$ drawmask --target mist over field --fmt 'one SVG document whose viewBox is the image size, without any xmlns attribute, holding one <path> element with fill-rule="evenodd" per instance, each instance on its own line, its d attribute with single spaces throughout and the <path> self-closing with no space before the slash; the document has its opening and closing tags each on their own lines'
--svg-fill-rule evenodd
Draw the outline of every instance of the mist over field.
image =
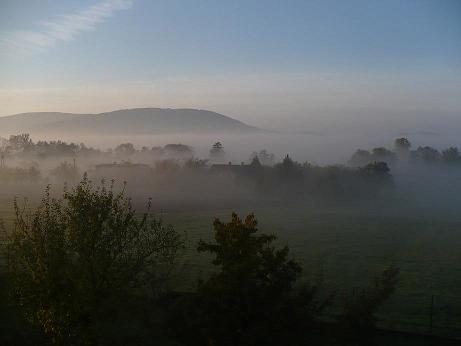
<svg viewBox="0 0 461 346">
<path fill-rule="evenodd" d="M 349 158 L 352 152 L 358 148 L 392 146 L 392 139 L 403 136 L 409 138 L 415 147 L 427 145 L 440 149 L 451 146 L 461 146 L 459 131 L 461 127 L 461 112 L 406 112 L 396 113 L 389 112 L 363 111 L 352 114 L 343 113 L 340 118 L 329 124 L 326 116 L 319 116 L 318 120 L 306 119 L 297 121 L 297 126 L 291 125 L 289 120 L 282 124 L 269 120 L 247 124 L 237 121 L 226 115 L 210 112 L 206 110 L 144 108 L 106 113 L 102 116 L 55 113 L 29 113 L 0 118 L 0 135 L 7 137 L 12 133 L 29 132 L 36 140 L 63 140 L 76 143 L 84 143 L 104 150 L 124 142 L 130 142 L 139 147 L 146 146 L 159 146 L 169 143 L 186 143 L 193 147 L 198 156 L 207 157 L 210 143 L 218 140 L 223 141 L 229 147 L 228 154 L 231 160 L 238 162 L 248 160 L 249 150 L 261 150 L 265 148 L 281 158 L 288 153 L 301 162 L 307 161 L 320 164 L 344 164 Z M 101 117 L 96 124 L 94 117 Z M 144 117 L 141 124 L 139 117 Z M 156 114 L 165 118 L 159 119 Z M 209 122 L 215 117 L 214 123 Z M 203 118 L 197 117 L 203 113 Z M 290 113 L 285 116 L 290 119 Z M 173 116 L 179 117 L 173 120 Z"/>
<path fill-rule="evenodd" d="M 454 0 L 293 0 L 217 1 L 83 0 L 0 0 L 0 345 L 173 346 L 407 346 L 461 346 L 461 2 Z"/>
</svg>

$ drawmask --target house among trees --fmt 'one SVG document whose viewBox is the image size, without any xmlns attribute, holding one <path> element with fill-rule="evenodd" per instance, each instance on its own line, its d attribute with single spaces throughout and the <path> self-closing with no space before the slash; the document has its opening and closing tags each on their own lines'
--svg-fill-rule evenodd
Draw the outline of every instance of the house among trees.
<svg viewBox="0 0 461 346">
<path fill-rule="evenodd" d="M 234 164 L 230 161 L 226 164 L 214 164 L 210 167 L 213 172 L 220 173 L 230 173 L 228 172 L 235 173 L 240 173 L 248 167 L 243 163 L 245 162 L 241 162 L 241 164 Z"/>
<path fill-rule="evenodd" d="M 212 173 L 220 174 L 224 174 L 231 175 L 238 178 L 253 178 L 259 176 L 263 168 L 259 161 L 257 157 L 252 160 L 251 164 L 246 164 L 242 161 L 241 164 L 232 164 L 232 162 L 228 162 L 227 164 L 213 164 L 210 169 Z"/>
</svg>

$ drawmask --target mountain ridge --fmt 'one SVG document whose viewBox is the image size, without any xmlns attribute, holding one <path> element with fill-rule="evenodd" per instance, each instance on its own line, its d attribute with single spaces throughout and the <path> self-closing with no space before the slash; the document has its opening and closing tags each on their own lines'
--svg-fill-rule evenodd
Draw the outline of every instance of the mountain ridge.
<svg viewBox="0 0 461 346">
<path fill-rule="evenodd" d="M 80 132 L 84 134 L 124 134 L 128 135 L 143 134 L 194 133 L 239 133 L 260 132 L 265 130 L 260 129 L 219 113 L 207 110 L 187 108 L 129 108 L 94 114 L 51 112 L 29 112 L 0 117 L 0 135 L 5 135 L 22 132 L 37 133 L 70 133 Z"/>
</svg>

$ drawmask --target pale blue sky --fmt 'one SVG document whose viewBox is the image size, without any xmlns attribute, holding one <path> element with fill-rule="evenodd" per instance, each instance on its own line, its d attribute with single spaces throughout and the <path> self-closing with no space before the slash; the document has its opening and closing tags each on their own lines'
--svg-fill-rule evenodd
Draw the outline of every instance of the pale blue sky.
<svg viewBox="0 0 461 346">
<path fill-rule="evenodd" d="M 36 0 L 0 0 L 0 105 L 0 115 L 39 110 L 93 112 L 125 107 L 147 106 L 208 108 L 258 122 L 265 118 L 276 119 L 281 110 L 298 118 L 306 114 L 334 112 L 338 110 L 371 109 L 399 111 L 429 110 L 460 111 L 461 79 L 461 1 L 451 0 L 271 1 L 232 1 L 78 0 L 66 1 Z"/>
</svg>

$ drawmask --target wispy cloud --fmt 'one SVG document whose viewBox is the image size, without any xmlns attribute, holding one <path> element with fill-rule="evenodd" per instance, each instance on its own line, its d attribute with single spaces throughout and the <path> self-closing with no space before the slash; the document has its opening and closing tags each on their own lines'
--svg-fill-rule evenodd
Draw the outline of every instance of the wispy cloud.
<svg viewBox="0 0 461 346">
<path fill-rule="evenodd" d="M 61 41 L 68 41 L 72 40 L 78 35 L 83 32 L 94 30 L 98 24 L 103 22 L 117 11 L 130 8 L 133 4 L 133 0 L 105 0 L 75 13 L 58 16 L 54 21 L 42 21 L 38 23 L 39 28 L 35 31 L 13 31 L 3 33 L 0 37 L 0 44 L 4 49 L 8 49 L 26 53 L 32 53 L 46 49 L 54 46 Z"/>
</svg>

